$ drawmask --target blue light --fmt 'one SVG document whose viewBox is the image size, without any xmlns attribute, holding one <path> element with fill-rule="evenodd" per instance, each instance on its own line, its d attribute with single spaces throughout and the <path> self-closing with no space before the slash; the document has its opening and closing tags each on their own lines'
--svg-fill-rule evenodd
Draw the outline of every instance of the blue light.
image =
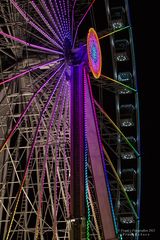
<svg viewBox="0 0 160 240">
<path fill-rule="evenodd" d="M 89 192 L 88 179 L 88 146 L 87 139 L 86 122 L 86 101 L 84 101 L 84 158 L 85 158 L 84 160 L 85 168 L 84 172 L 85 176 L 85 198 L 87 214 L 86 221 L 86 240 L 90 240 L 90 230 L 91 214 L 89 198 L 89 195 L 88 190 Z M 84 81 L 84 95 L 85 95 L 84 99 L 86 99 L 86 81 Z"/>
<path fill-rule="evenodd" d="M 91 55 L 94 62 L 95 64 L 97 61 L 97 49 L 94 43 L 93 44 L 91 48 Z"/>
</svg>

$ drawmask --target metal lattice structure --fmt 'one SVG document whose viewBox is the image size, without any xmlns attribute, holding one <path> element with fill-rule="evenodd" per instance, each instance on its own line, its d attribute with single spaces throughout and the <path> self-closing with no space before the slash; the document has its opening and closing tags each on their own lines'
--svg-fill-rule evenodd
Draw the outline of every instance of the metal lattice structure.
<svg viewBox="0 0 160 240">
<path fill-rule="evenodd" d="M 101 29 L 96 22 L 96 6 L 100 6 L 96 1 L 64 0 L 48 0 L 23 1 L 17 0 L 2 0 L 0 6 L 0 146 L 0 235 L 3 240 L 14 239 L 20 240 L 47 239 L 138 239 L 134 232 L 139 228 L 140 196 L 140 154 L 138 98 L 136 73 L 133 44 L 132 29 L 127 27 L 124 31 L 116 32 L 118 30 L 131 24 L 129 13 L 128 1 L 114 1 L 104 0 L 102 4 L 106 21 L 106 29 Z M 105 34 L 113 32 L 109 38 L 108 44 L 111 50 L 113 77 L 115 81 L 102 75 L 98 80 L 93 78 L 89 72 L 86 54 L 86 37 L 82 29 L 86 16 L 90 16 L 89 23 L 97 30 L 100 40 Z M 115 104 L 112 120 L 106 112 L 105 106 L 106 92 Z M 128 238 L 125 229 L 135 229 Z M 90 85 L 97 94 L 94 99 Z M 75 159 L 81 168 L 76 170 Z"/>
</svg>

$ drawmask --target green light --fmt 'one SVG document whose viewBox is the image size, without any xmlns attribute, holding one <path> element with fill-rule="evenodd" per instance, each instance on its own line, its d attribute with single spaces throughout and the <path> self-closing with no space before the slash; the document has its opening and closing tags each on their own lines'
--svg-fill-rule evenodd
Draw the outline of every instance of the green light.
<svg viewBox="0 0 160 240">
<path fill-rule="evenodd" d="M 123 240 L 122 234 L 120 234 L 120 240 Z"/>
<path fill-rule="evenodd" d="M 84 171 L 85 177 L 85 200 L 87 212 L 86 223 L 86 240 L 90 240 L 90 207 L 88 191 L 88 147 L 87 140 L 86 123 L 86 106 L 84 101 L 84 126 L 85 124 L 84 129 L 84 159 L 85 157 L 84 162 L 85 166 L 84 169 L 85 173 Z M 85 87 L 87 86 L 84 86 L 84 95 L 85 93 Z M 84 83 L 85 85 L 85 80 Z"/>
</svg>

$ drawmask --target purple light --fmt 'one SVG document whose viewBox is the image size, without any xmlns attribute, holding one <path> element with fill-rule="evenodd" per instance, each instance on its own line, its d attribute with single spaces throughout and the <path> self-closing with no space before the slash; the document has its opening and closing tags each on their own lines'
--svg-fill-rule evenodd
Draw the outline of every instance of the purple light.
<svg viewBox="0 0 160 240">
<path fill-rule="evenodd" d="M 49 82 L 57 73 L 64 65 L 64 62 L 50 77 L 46 80 L 38 90 L 34 93 L 29 101 L 25 107 L 25 108 L 21 114 L 21 115 L 18 119 L 15 125 L 11 131 L 10 132 L 6 139 L 0 148 L 0 152 L 2 150 L 5 145 L 9 140 L 11 138 L 15 131 L 18 127 L 26 113 L 30 107 L 33 101 L 36 97 L 43 89 Z"/>
<path fill-rule="evenodd" d="M 46 4 L 47 3 L 43 0 L 41 0 L 42 2 L 43 7 L 45 11 L 53 25 L 55 30 L 56 30 L 59 35 L 59 36 L 63 43 L 63 31 L 62 33 L 61 28 L 55 12 L 53 6 L 52 1 L 51 3 L 49 2 L 51 9 L 53 12 L 53 14 L 51 14 L 51 12 Z M 55 21 L 52 16 L 53 15 L 56 19 L 56 23 Z"/>
<path fill-rule="evenodd" d="M 52 23 L 53 21 L 55 28 L 59 31 L 57 32 L 61 32 L 60 36 L 63 36 L 63 40 L 64 40 L 65 36 L 63 31 L 62 30 L 61 25 L 58 18 L 53 5 L 52 1 L 50 0 L 49 1 L 50 6 L 54 16 L 55 17 L 57 24 L 56 24 L 53 18 L 52 17 L 52 16 L 49 10 L 44 1 L 44 0 L 41 1 L 44 3 L 45 7 L 47 10 L 47 12 L 52 20 Z M 59 29 L 58 30 L 57 25 L 58 23 L 58 26 L 61 28 Z"/>
<path fill-rule="evenodd" d="M 62 44 L 62 40 L 59 39 L 61 38 L 59 38 L 54 30 L 44 16 L 40 10 L 36 5 L 33 0 L 31 3 L 35 10 L 39 15 L 49 29 L 52 33 L 55 38 L 61 43 L 61 47 L 57 42 L 54 41 L 54 45 L 61 49 L 63 49 Z"/>
<path fill-rule="evenodd" d="M 74 25 L 74 13 L 75 5 L 77 0 L 74 0 L 74 2 L 72 10 L 72 37 L 73 39 L 73 35 Z"/>
<path fill-rule="evenodd" d="M 27 46 L 32 47 L 37 49 L 42 50 L 46 52 L 51 52 L 51 53 L 63 55 L 63 53 L 59 51 L 54 50 L 40 46 L 39 45 L 31 44 L 25 41 L 13 36 L 8 34 L 1 31 L 0 30 L 0 35 L 4 35 L 3 36 L 11 39 Z"/>
<path fill-rule="evenodd" d="M 92 7 L 94 2 L 96 1 L 94 0 L 92 2 L 83 16 L 78 25 L 76 29 L 76 32 L 74 38 L 73 44 L 73 48 L 74 48 L 77 36 L 79 28 L 81 24 L 85 18 Z"/>
<path fill-rule="evenodd" d="M 32 21 L 30 20 L 32 18 L 26 13 L 26 12 L 20 8 L 18 4 L 13 0 L 11 0 L 11 2 L 17 10 L 30 25 L 34 28 L 45 37 L 52 43 L 54 44 L 56 42 L 47 34 L 39 27 Z M 29 17 L 27 17 L 28 15 Z M 29 18 L 30 17 L 30 19 Z"/>
<path fill-rule="evenodd" d="M 65 28 L 64 23 L 61 17 L 62 14 L 63 16 L 63 12 L 62 8 L 60 13 L 58 5 L 57 2 L 57 0 L 55 0 L 55 7 L 57 11 L 61 24 L 61 26 L 63 29 L 64 34 L 66 34 L 66 26 Z"/>
<path fill-rule="evenodd" d="M 63 9 L 61 2 L 62 1 L 59 1 L 61 14 L 62 15 L 62 19 L 65 30 L 65 32 L 67 32 L 68 26 L 67 21 L 66 23 L 66 18 L 63 16 L 66 16 L 66 12 L 65 7 Z M 64 4 L 64 1 L 63 2 Z"/>
<path fill-rule="evenodd" d="M 102 61 L 101 52 L 99 41 L 98 37 L 94 29 L 92 27 L 89 31 L 87 38 L 87 48 L 89 64 L 91 70 L 95 78 L 99 78 L 101 74 Z"/>
<path fill-rule="evenodd" d="M 50 142 L 52 126 L 55 118 L 55 114 L 57 109 L 60 96 L 62 96 L 62 90 L 64 87 L 64 82 L 63 80 L 58 98 L 52 110 L 51 117 L 50 121 L 49 126 L 47 137 L 47 141 L 45 147 L 45 156 L 44 160 L 42 173 L 41 180 L 41 188 L 39 201 L 38 214 L 38 222 L 40 218 L 40 213 L 42 201 L 43 198 L 44 186 L 45 173 L 47 161 L 48 159 L 49 143 Z M 61 117 L 60 122 L 59 120 L 57 128 L 58 130 L 62 119 L 62 114 L 64 103 L 64 101 L 66 97 L 66 90 L 65 93 L 63 95 L 63 101 L 61 109 L 61 114 L 60 112 Z M 59 83 L 60 82 L 63 76 L 64 72 L 64 70 L 59 79 Z M 56 132 L 59 133 L 59 131 Z M 67 87 L 66 88 L 67 90 Z"/>
<path fill-rule="evenodd" d="M 31 147 L 29 154 L 27 163 L 23 178 L 20 188 L 19 192 L 19 196 L 21 194 L 23 186 L 25 182 L 29 167 L 31 161 L 35 146 L 37 137 L 38 135 L 39 130 L 41 122 L 42 122 L 43 116 L 54 94 L 57 89 L 58 85 L 59 85 L 60 81 L 58 81 L 51 94 L 47 100 L 47 101 L 41 112 L 37 127 L 35 132 L 33 141 Z M 54 107 L 54 109 L 57 108 L 57 104 L 55 104 Z M 38 209 L 38 215 L 40 215 L 40 209 Z M 16 205 L 14 210 L 14 214 L 17 207 L 17 205 Z M 40 200 L 42 199 L 42 194 L 39 196 L 41 197 Z M 41 205 L 41 200 L 40 203 Z M 64 74 L 64 71 L 63 72 Z M 13 216 L 14 218 L 14 215 Z"/>
<path fill-rule="evenodd" d="M 67 14 L 68 20 L 69 32 L 71 32 L 71 26 L 70 17 L 69 4 L 69 0 L 67 0 Z"/>
<path fill-rule="evenodd" d="M 70 24 L 69 16 L 68 12 L 69 14 L 68 9 L 69 11 L 68 6 L 68 0 L 63 0 L 63 4 L 65 11 L 65 18 L 67 26 L 68 32 L 70 32 Z"/>
<path fill-rule="evenodd" d="M 41 68 L 45 66 L 50 66 L 48 65 L 53 64 L 63 60 L 65 58 L 60 58 L 60 59 L 52 61 L 42 64 L 37 65 L 30 68 L 23 72 L 12 77 L 7 79 L 2 82 L 0 82 L 0 85 L 4 84 L 8 82 L 12 82 L 11 81 L 16 79 L 20 77 L 25 75 L 26 74 L 35 70 L 39 68 Z"/>
</svg>

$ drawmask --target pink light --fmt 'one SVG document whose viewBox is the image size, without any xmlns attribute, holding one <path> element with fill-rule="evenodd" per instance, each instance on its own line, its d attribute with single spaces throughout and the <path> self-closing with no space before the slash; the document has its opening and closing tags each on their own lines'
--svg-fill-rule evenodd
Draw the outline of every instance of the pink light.
<svg viewBox="0 0 160 240">
<path fill-rule="evenodd" d="M 28 14 L 23 10 L 21 9 L 23 8 L 20 8 L 16 1 L 12 0 L 10 0 L 13 5 L 17 10 L 29 24 L 39 32 L 47 39 L 53 44 L 54 44 L 54 40 L 45 32 L 32 21 L 31 20 L 30 21 L 31 17 L 29 18 L 28 16 L 30 15 Z"/>
<path fill-rule="evenodd" d="M 45 156 L 43 166 L 41 181 L 41 186 L 42 186 L 39 199 L 41 200 L 39 200 L 38 215 L 37 213 L 38 217 L 37 217 L 38 219 L 37 228 L 38 229 L 40 217 L 41 208 L 42 204 L 44 188 L 44 184 L 45 174 L 46 166 L 48 158 L 49 144 L 51 136 L 51 132 L 53 123 L 55 118 L 55 114 L 57 109 L 60 97 L 62 94 L 62 90 L 64 87 L 64 81 L 63 79 L 63 84 L 62 82 L 60 93 L 57 99 L 53 108 L 52 109 L 51 119 L 50 119 L 48 132 L 47 137 L 47 141 L 45 147 Z M 64 73 L 63 71 L 59 80 L 60 83 L 62 77 Z M 63 94 L 64 98 L 63 102 L 64 104 L 64 102 L 66 95 L 67 94 Z M 63 103 L 62 106 L 61 111 L 62 113 L 63 108 Z M 58 127 L 60 123 L 60 121 L 59 120 Z M 37 234 L 38 234 L 38 230 L 37 229 Z M 62 117 L 62 114 L 61 115 Z M 59 127 L 58 128 L 59 130 Z"/>
<path fill-rule="evenodd" d="M 17 121 L 13 128 L 10 132 L 6 139 L 0 148 L 0 152 L 1 152 L 6 144 L 12 136 L 18 127 L 22 120 L 24 116 L 30 107 L 32 103 L 35 98 L 42 90 L 48 83 L 57 73 L 64 65 L 64 62 L 50 77 L 46 80 L 38 90 L 34 93 L 29 101 L 25 107 L 25 108 L 21 114 L 21 115 Z"/>
<path fill-rule="evenodd" d="M 61 43 L 59 45 L 56 41 L 52 40 L 54 41 L 54 45 L 58 47 L 59 49 L 63 49 L 62 44 L 62 42 L 54 30 L 52 26 L 51 28 L 51 26 L 40 10 L 37 6 L 34 1 L 31 1 L 31 3 L 35 10 L 39 15 L 48 28 L 52 33 L 55 38 Z"/>
<path fill-rule="evenodd" d="M 80 26 L 84 19 L 85 18 L 92 7 L 95 1 L 96 0 L 93 0 L 86 12 L 83 16 L 78 25 L 76 29 L 76 32 L 74 38 L 73 45 L 73 49 L 75 45 L 75 44 L 78 31 Z"/>
<path fill-rule="evenodd" d="M 11 81 L 16 79 L 20 77 L 25 75 L 26 74 L 35 70 L 42 67 L 47 66 L 49 65 L 63 60 L 65 58 L 60 58 L 60 59 L 48 62 L 44 64 L 40 64 L 32 67 L 23 72 L 12 77 L 1 82 L 0 83 L 0 87 L 3 83 L 4 84 L 8 82 L 12 82 Z"/>
<path fill-rule="evenodd" d="M 91 71 L 93 75 L 96 79 L 100 77 L 101 73 L 102 63 L 102 59 L 101 50 L 98 37 L 97 34 L 93 28 L 90 28 L 89 31 L 87 38 L 87 49 L 89 64 Z"/>
<path fill-rule="evenodd" d="M 47 52 L 51 52 L 51 53 L 63 55 L 63 54 L 62 52 L 50 49 L 37 45 L 31 44 L 25 41 L 13 36 L 6 33 L 2 31 L 0 31 L 0 35 L 1 35 L 8 38 L 18 42 L 27 46 L 42 50 Z"/>
<path fill-rule="evenodd" d="M 49 0 L 49 4 L 51 9 L 51 12 L 49 10 L 44 0 L 41 0 L 45 7 L 47 11 L 47 13 L 52 21 L 52 22 L 54 25 L 54 26 L 60 34 L 60 35 L 63 39 L 64 41 L 65 36 L 63 30 L 62 30 L 60 22 L 54 7 L 53 4 L 52 0 Z M 55 17 L 56 21 L 56 24 L 52 16 L 53 15 Z M 60 29 L 56 26 L 58 25 L 60 28 Z M 52 12 L 52 14 L 50 13 Z"/>
</svg>

